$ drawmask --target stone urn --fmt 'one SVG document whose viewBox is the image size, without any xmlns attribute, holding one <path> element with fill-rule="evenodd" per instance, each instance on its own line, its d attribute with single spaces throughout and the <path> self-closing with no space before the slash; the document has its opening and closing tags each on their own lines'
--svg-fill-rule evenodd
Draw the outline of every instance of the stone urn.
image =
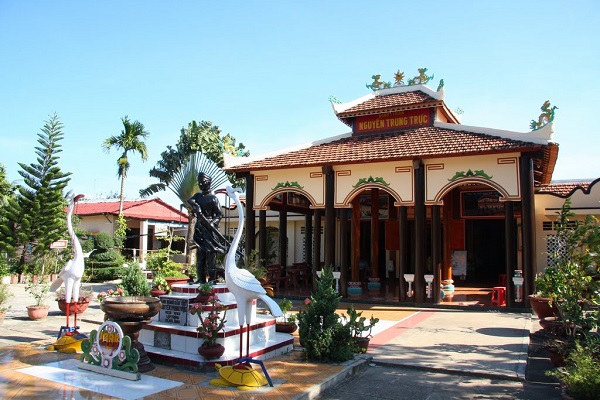
<svg viewBox="0 0 600 400">
<path fill-rule="evenodd" d="M 105 313 L 108 319 L 117 323 L 122 329 L 124 334 L 130 337 L 132 341 L 132 347 L 138 350 L 140 354 L 140 359 L 138 362 L 138 370 L 141 372 L 148 372 L 155 368 L 148 356 L 142 344 L 137 340 L 139 336 L 139 332 L 145 324 L 150 322 L 152 317 L 158 314 L 162 306 L 160 299 L 148 296 L 118 296 L 114 297 L 106 297 L 100 305 L 101 310 Z"/>
</svg>

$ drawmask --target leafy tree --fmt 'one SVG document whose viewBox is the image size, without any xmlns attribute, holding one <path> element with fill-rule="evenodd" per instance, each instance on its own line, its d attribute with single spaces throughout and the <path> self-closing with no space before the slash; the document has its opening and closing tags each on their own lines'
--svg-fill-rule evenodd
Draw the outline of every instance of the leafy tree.
<svg viewBox="0 0 600 400">
<path fill-rule="evenodd" d="M 139 152 L 142 160 L 146 161 L 148 157 L 147 148 L 143 140 L 149 135 L 144 126 L 141 122 L 137 121 L 131 122 L 126 115 L 122 120 L 124 128 L 119 136 L 112 136 L 105 140 L 102 145 L 103 149 L 108 153 L 114 147 L 118 150 L 123 151 L 117 161 L 118 170 L 116 175 L 121 179 L 120 198 L 119 215 L 122 214 L 124 198 L 124 189 L 125 181 L 130 165 L 128 157 L 129 152 Z"/>
<path fill-rule="evenodd" d="M 63 139 L 62 124 L 55 113 L 45 124 L 37 140 L 39 146 L 35 147 L 37 158 L 35 163 L 28 164 L 18 163 L 21 169 L 19 173 L 24 181 L 24 186 L 17 186 L 17 191 L 14 197 L 8 197 L 8 203 L 5 208 L 6 223 L 0 224 L 0 247 L 12 255 L 17 255 L 19 268 L 22 270 L 30 251 L 37 257 L 41 257 L 50 250 L 50 244 L 66 234 L 65 208 L 66 204 L 63 193 L 70 179 L 70 173 L 63 173 L 58 165 L 59 158 L 58 154 L 62 151 L 59 142 Z"/>
<path fill-rule="evenodd" d="M 187 203 L 188 199 L 199 190 L 197 184 L 197 176 L 199 169 L 206 166 L 206 160 L 213 162 L 219 168 L 224 167 L 223 153 L 239 156 L 248 156 L 249 152 L 245 150 L 245 146 L 241 142 L 238 146 L 234 137 L 228 134 L 223 136 L 219 127 L 208 121 L 191 121 L 186 129 L 182 127 L 180 137 L 175 147 L 169 146 L 161 154 L 161 158 L 155 167 L 150 170 L 149 175 L 159 180 L 145 189 L 140 190 L 140 196 L 145 197 L 169 189 L 176 194 L 180 201 L 188 210 L 188 243 L 192 243 L 193 214 Z M 243 181 L 234 181 L 234 176 L 229 174 L 229 180 L 236 185 L 242 185 Z M 191 263 L 191 247 L 188 245 L 187 263 Z M 210 174 L 213 179 L 213 186 L 219 186 L 215 174 Z"/>
</svg>

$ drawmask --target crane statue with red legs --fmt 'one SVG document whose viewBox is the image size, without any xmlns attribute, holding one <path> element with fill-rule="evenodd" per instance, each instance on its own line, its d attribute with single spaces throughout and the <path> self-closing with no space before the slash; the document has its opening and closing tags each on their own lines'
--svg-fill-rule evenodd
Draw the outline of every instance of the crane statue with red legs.
<svg viewBox="0 0 600 400">
<path fill-rule="evenodd" d="M 267 295 L 265 290 L 257 279 L 248 270 L 238 268 L 236 264 L 235 255 L 242 233 L 244 225 L 244 211 L 239 196 L 241 189 L 227 186 L 227 193 L 234 201 L 237 206 L 239 218 L 238 219 L 238 227 L 228 251 L 225 257 L 225 280 L 227 288 L 235 297 L 237 304 L 238 319 L 240 326 L 240 357 L 237 362 L 238 363 L 234 368 L 248 368 L 250 363 L 255 363 L 261 365 L 263 371 L 271 387 L 273 385 L 264 365 L 261 360 L 254 360 L 249 356 L 250 340 L 250 325 L 252 321 L 253 308 L 252 305 L 256 298 L 262 300 L 268 307 L 273 317 L 277 318 L 283 315 L 282 311 L 277 303 Z M 246 357 L 242 356 L 244 326 L 246 326 L 247 341 L 246 342 Z"/>
<path fill-rule="evenodd" d="M 58 337 L 60 338 L 64 331 L 66 336 L 71 336 L 77 333 L 77 306 L 76 304 L 79 300 L 79 294 L 81 281 L 84 271 L 84 261 L 85 255 L 82 250 L 81 244 L 74 232 L 71 219 L 75 205 L 84 195 L 81 194 L 74 197 L 68 209 L 67 218 L 67 227 L 74 253 L 74 257 L 67 262 L 58 275 L 57 279 L 52 282 L 49 290 L 54 293 L 64 282 L 65 288 L 66 314 L 66 326 L 61 327 Z M 71 306 L 73 306 L 74 314 L 74 322 L 72 328 L 69 324 Z"/>
</svg>

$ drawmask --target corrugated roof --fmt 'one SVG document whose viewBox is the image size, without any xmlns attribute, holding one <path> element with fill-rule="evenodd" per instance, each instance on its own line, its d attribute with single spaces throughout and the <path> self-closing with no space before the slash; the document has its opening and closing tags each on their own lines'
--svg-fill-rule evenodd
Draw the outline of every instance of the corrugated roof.
<svg viewBox="0 0 600 400">
<path fill-rule="evenodd" d="M 124 201 L 123 208 L 123 213 L 126 218 L 132 218 L 144 220 L 151 220 L 169 222 L 183 222 L 187 223 L 188 217 L 186 213 L 181 212 L 160 199 L 156 198 L 146 200 Z M 97 202 L 79 202 L 75 207 L 74 214 L 79 216 L 90 215 L 103 215 L 105 214 L 118 215 L 119 211 L 119 201 L 99 201 Z"/>
</svg>

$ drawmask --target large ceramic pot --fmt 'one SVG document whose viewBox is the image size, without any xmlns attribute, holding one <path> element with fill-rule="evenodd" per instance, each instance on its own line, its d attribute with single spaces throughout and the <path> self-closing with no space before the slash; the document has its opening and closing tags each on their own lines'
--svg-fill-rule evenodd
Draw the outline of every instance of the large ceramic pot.
<svg viewBox="0 0 600 400">
<path fill-rule="evenodd" d="M 180 278 L 170 277 L 166 277 L 165 280 L 169 285 L 169 287 L 171 287 L 175 284 L 187 284 L 189 280 L 190 279 L 186 277 Z"/>
<path fill-rule="evenodd" d="M 220 357 L 224 354 L 225 348 L 220 344 L 216 343 L 208 346 L 206 342 L 198 348 L 198 353 L 207 360 L 216 359 Z"/>
<path fill-rule="evenodd" d="M 48 315 L 49 310 L 49 306 L 45 305 L 43 306 L 27 306 L 28 315 L 29 319 L 34 320 L 38 320 L 46 318 Z"/>
<path fill-rule="evenodd" d="M 544 318 L 554 317 L 558 315 L 558 310 L 556 306 L 550 298 L 539 297 L 534 295 L 529 295 L 528 298 L 531 306 L 534 312 L 540 320 Z"/>
<path fill-rule="evenodd" d="M 137 349 L 140 354 L 140 358 L 138 362 L 138 370 L 141 372 L 148 372 L 155 368 L 143 346 L 138 340 L 139 332 L 145 324 L 150 322 L 152 318 L 160 311 L 162 304 L 159 298 L 147 296 L 119 296 L 115 297 L 106 297 L 100 305 L 101 310 L 104 311 L 109 320 L 116 322 L 121 328 L 124 334 L 130 337 L 132 341 L 132 348 Z"/>
<path fill-rule="evenodd" d="M 70 306 L 69 313 L 72 314 L 80 314 L 84 312 L 88 308 L 90 301 L 89 299 L 81 299 L 76 303 L 72 302 Z M 66 315 L 67 306 L 67 302 L 64 300 L 57 300 L 58 306 L 61 312 Z"/>
</svg>

